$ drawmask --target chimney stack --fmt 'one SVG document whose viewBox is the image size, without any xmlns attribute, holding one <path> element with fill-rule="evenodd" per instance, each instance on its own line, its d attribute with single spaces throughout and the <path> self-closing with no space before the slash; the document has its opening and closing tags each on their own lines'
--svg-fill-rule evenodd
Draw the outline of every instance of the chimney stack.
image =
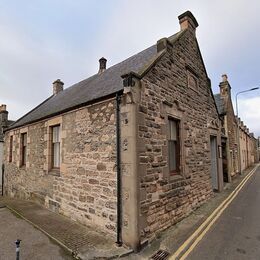
<svg viewBox="0 0 260 260">
<path fill-rule="evenodd" d="M 0 112 L 6 112 L 6 105 L 4 104 L 3 103 L 0 107 Z"/>
<path fill-rule="evenodd" d="M 106 64 L 107 60 L 103 57 L 99 59 L 99 69 L 98 74 L 100 74 L 106 70 Z"/>
<path fill-rule="evenodd" d="M 231 93 L 231 87 L 228 81 L 228 77 L 227 74 L 223 74 L 222 77 L 222 83 L 221 81 L 219 85 L 220 89 L 220 93 L 221 97 L 230 97 Z"/>
<path fill-rule="evenodd" d="M 198 23 L 193 15 L 190 11 L 187 11 L 182 14 L 178 16 L 179 21 L 181 30 L 182 31 L 186 29 L 190 29 L 195 32 L 197 27 L 198 27 L 199 24 Z"/>
<path fill-rule="evenodd" d="M 57 95 L 59 92 L 63 91 L 63 87 L 64 83 L 59 79 L 57 79 L 57 80 L 53 82 L 53 95 Z"/>
<path fill-rule="evenodd" d="M 0 105 L 0 142 L 3 137 L 1 135 L 2 131 L 1 133 L 1 129 L 5 128 L 7 126 L 8 118 L 8 111 L 6 110 L 6 106 L 7 105 L 4 104 Z"/>
</svg>

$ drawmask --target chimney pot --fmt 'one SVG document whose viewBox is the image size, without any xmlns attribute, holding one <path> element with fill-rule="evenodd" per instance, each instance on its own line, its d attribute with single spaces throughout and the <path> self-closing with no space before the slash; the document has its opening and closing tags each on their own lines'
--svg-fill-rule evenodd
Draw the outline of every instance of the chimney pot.
<svg viewBox="0 0 260 260">
<path fill-rule="evenodd" d="M 4 104 L 3 103 L 0 107 L 0 112 L 5 112 L 6 110 L 6 105 Z"/>
<path fill-rule="evenodd" d="M 189 28 L 190 29 L 195 32 L 195 31 L 199 24 L 198 23 L 196 19 L 190 11 L 187 11 L 182 14 L 178 16 L 179 21 L 181 29 L 181 31 L 182 31 Z"/>
<path fill-rule="evenodd" d="M 99 59 L 99 69 L 98 74 L 100 74 L 106 70 L 106 64 L 107 60 L 103 57 Z"/>
<path fill-rule="evenodd" d="M 228 78 L 227 74 L 223 74 L 222 77 L 222 82 L 227 82 L 228 80 Z"/>
<path fill-rule="evenodd" d="M 59 92 L 63 91 L 63 87 L 64 83 L 59 79 L 57 79 L 57 80 L 53 82 L 53 95 L 57 95 Z"/>
</svg>

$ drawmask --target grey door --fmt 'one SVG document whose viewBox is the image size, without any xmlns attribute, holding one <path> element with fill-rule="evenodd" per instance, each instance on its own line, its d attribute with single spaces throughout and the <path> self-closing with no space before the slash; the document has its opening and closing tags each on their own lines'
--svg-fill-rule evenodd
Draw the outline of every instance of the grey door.
<svg viewBox="0 0 260 260">
<path fill-rule="evenodd" d="M 212 185 L 213 189 L 218 190 L 218 178 L 217 155 L 217 141 L 215 136 L 210 136 L 210 142 L 211 160 L 211 175 Z"/>
</svg>

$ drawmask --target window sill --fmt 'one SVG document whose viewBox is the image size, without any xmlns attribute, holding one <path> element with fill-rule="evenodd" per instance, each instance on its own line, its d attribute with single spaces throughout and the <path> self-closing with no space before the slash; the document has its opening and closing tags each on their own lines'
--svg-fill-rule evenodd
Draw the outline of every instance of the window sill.
<svg viewBox="0 0 260 260">
<path fill-rule="evenodd" d="M 60 169 L 52 169 L 48 171 L 49 176 L 50 175 L 59 177 L 60 175 Z"/>
<path fill-rule="evenodd" d="M 169 177 L 169 181 L 171 182 L 180 181 L 178 180 L 183 180 L 184 178 L 181 173 L 182 172 L 177 172 L 175 173 L 170 173 Z"/>
</svg>

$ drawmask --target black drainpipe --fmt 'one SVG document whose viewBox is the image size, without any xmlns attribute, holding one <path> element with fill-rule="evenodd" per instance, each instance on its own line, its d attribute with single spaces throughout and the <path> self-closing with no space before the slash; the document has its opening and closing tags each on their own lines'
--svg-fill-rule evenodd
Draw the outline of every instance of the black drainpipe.
<svg viewBox="0 0 260 260">
<path fill-rule="evenodd" d="M 120 135 L 120 109 L 121 97 L 119 93 L 117 93 L 116 96 L 116 151 L 117 155 L 116 159 L 117 171 L 117 239 L 116 243 L 118 246 L 122 246 L 122 218 L 121 195 L 121 161 L 120 144 L 121 140 Z"/>
</svg>

